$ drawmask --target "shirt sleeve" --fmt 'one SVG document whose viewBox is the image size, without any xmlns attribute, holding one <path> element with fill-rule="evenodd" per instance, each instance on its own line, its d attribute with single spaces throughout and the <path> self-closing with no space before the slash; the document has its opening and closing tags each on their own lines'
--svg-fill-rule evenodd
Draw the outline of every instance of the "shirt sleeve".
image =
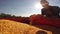
<svg viewBox="0 0 60 34">
<path fill-rule="evenodd" d="M 59 9 L 59 18 L 60 16 L 60 7 Z"/>
<path fill-rule="evenodd" d="M 59 9 L 59 14 L 60 12 L 60 7 Z"/>
<path fill-rule="evenodd" d="M 59 14 L 58 16 L 60 17 L 60 7 L 57 7 Z"/>
<path fill-rule="evenodd" d="M 43 8 L 41 11 L 42 16 L 43 15 L 45 15 L 44 12 Z"/>
</svg>

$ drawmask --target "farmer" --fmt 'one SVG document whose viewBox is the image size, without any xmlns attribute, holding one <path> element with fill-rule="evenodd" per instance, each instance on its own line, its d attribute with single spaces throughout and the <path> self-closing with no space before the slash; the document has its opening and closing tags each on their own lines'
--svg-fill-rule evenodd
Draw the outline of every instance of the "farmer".
<svg viewBox="0 0 60 34">
<path fill-rule="evenodd" d="M 43 13 L 41 14 L 47 17 L 54 18 L 55 17 L 59 17 L 60 9 L 59 7 L 55 6 L 50 6 L 48 2 L 45 0 L 41 0 L 40 2 L 43 7 L 41 11 Z"/>
</svg>

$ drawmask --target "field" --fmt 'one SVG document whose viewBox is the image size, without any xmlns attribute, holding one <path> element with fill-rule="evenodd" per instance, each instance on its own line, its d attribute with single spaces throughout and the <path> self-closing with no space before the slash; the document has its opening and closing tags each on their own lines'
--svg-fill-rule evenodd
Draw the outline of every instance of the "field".
<svg viewBox="0 0 60 34">
<path fill-rule="evenodd" d="M 34 27 L 34 26 L 22 23 L 9 20 L 5 20 L 4 19 L 0 20 L 0 34 L 36 34 L 37 31 L 43 31 L 49 33 L 47 34 L 52 34 L 52 32 L 50 31 L 44 30 L 40 28 Z"/>
</svg>

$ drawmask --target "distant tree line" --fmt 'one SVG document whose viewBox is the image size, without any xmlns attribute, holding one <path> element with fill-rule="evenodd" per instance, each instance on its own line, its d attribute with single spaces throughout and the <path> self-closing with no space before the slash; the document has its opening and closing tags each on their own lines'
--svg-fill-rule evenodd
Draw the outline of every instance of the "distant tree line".
<svg viewBox="0 0 60 34">
<path fill-rule="evenodd" d="M 0 19 L 7 19 L 16 21 L 25 23 L 29 24 L 29 17 L 25 17 L 19 16 L 12 15 L 10 14 L 0 13 Z"/>
</svg>

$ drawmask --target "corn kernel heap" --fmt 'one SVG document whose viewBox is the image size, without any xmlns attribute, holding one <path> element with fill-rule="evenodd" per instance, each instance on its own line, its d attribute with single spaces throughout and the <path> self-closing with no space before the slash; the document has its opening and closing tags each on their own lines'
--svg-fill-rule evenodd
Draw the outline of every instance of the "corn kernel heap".
<svg viewBox="0 0 60 34">
<path fill-rule="evenodd" d="M 41 31 L 45 31 L 49 34 L 53 33 L 52 32 L 41 29 L 37 28 L 33 26 L 28 25 L 23 23 L 13 21 L 7 20 L 0 20 L 0 34 L 36 34 L 36 33 L 39 29 Z"/>
</svg>

